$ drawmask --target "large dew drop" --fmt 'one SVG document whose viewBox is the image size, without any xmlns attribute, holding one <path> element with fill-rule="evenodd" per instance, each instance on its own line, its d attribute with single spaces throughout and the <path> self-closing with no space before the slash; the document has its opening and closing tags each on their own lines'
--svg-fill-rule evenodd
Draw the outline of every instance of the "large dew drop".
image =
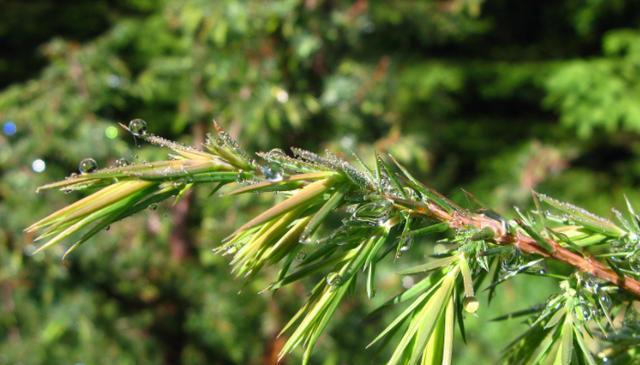
<svg viewBox="0 0 640 365">
<path fill-rule="evenodd" d="M 261 170 L 264 176 L 268 181 L 273 182 L 279 182 L 283 180 L 283 176 L 281 171 L 278 168 L 270 166 L 262 166 Z"/>
<path fill-rule="evenodd" d="M 327 275 L 326 279 L 327 285 L 328 285 L 333 288 L 337 287 L 343 284 L 343 280 L 342 276 L 338 273 L 334 272 L 332 272 Z"/>
<path fill-rule="evenodd" d="M 86 173 L 90 173 L 96 170 L 98 166 L 96 161 L 92 158 L 84 158 L 79 164 L 79 171 L 84 174 Z"/>
<path fill-rule="evenodd" d="M 146 134 L 147 130 L 147 124 L 145 120 L 141 119 L 137 118 L 139 119 L 134 119 L 130 121 L 128 127 L 132 134 L 137 137 L 143 136 Z"/>
</svg>

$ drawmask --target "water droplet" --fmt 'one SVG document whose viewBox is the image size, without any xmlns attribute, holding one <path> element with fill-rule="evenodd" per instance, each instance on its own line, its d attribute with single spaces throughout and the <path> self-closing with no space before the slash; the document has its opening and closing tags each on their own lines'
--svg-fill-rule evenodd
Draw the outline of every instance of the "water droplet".
<svg viewBox="0 0 640 365">
<path fill-rule="evenodd" d="M 137 137 L 143 136 L 146 134 L 147 130 L 147 124 L 145 120 L 137 118 L 139 119 L 134 119 L 130 121 L 128 127 L 132 134 Z"/>
<path fill-rule="evenodd" d="M 263 166 L 261 169 L 262 173 L 268 181 L 273 182 L 278 182 L 283 180 L 283 176 L 281 170 L 275 167 L 271 166 Z"/>
<path fill-rule="evenodd" d="M 583 286 L 584 288 L 593 293 L 595 293 L 599 291 L 599 284 L 597 279 L 591 276 L 587 276 L 584 281 Z"/>
<path fill-rule="evenodd" d="M 475 313 L 479 308 L 480 304 L 478 300 L 475 296 L 465 296 L 463 300 L 463 306 L 465 311 L 469 313 Z"/>
<path fill-rule="evenodd" d="M 299 242 L 304 245 L 310 245 L 317 244 L 318 242 L 318 240 L 312 239 L 310 235 L 306 234 L 303 233 L 299 238 Z"/>
<path fill-rule="evenodd" d="M 340 274 L 335 272 L 332 272 L 327 275 L 326 279 L 327 285 L 334 288 L 339 286 L 343 284 L 343 279 L 341 275 Z"/>
<path fill-rule="evenodd" d="M 149 206 L 148 208 L 153 211 L 157 210 L 158 208 L 158 204 L 154 203 L 150 205 Z"/>
<path fill-rule="evenodd" d="M 115 166 L 118 167 L 124 167 L 128 165 L 129 163 L 126 159 L 122 158 L 115 160 Z"/>
<path fill-rule="evenodd" d="M 604 294 L 601 294 L 599 298 L 601 302 L 604 307 L 609 307 L 611 304 L 611 299 L 608 295 Z"/>
<path fill-rule="evenodd" d="M 302 251 L 299 251 L 296 255 L 296 260 L 301 261 L 303 261 L 307 256 L 306 252 Z"/>
<path fill-rule="evenodd" d="M 243 183 L 247 182 L 247 177 L 243 170 L 239 170 L 236 176 L 236 182 L 239 183 Z"/>
<path fill-rule="evenodd" d="M 80 161 L 78 169 L 79 169 L 80 173 L 84 174 L 94 172 L 97 168 L 98 166 L 96 161 L 92 158 L 86 158 Z"/>
<path fill-rule="evenodd" d="M 611 256 L 610 259 L 612 261 L 615 263 L 620 264 L 625 262 L 625 259 L 619 256 Z"/>
<path fill-rule="evenodd" d="M 409 251 L 413 243 L 413 235 L 409 233 L 410 234 L 405 234 L 401 239 L 399 251 L 403 253 Z"/>
<path fill-rule="evenodd" d="M 210 136 L 206 144 L 211 145 L 217 145 L 221 147 L 225 147 L 229 148 L 232 152 L 242 159 L 248 162 L 250 159 L 248 155 L 240 146 L 237 141 L 226 132 L 220 129 L 221 130 L 217 130 L 217 135 L 214 141 Z"/>
<path fill-rule="evenodd" d="M 405 253 L 409 251 L 412 245 L 413 241 L 413 235 L 410 233 L 406 234 L 404 234 L 401 236 L 398 248 L 396 252 L 395 258 L 398 259 Z"/>
<path fill-rule="evenodd" d="M 46 164 L 44 160 L 40 159 L 37 159 L 32 162 L 32 170 L 37 173 L 41 173 L 45 171 L 46 169 Z"/>
</svg>

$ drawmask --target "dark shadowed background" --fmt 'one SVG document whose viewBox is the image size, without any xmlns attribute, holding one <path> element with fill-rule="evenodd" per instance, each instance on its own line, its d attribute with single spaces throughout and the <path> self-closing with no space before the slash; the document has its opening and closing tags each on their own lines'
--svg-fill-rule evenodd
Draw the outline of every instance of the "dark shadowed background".
<svg viewBox="0 0 640 365">
<path fill-rule="evenodd" d="M 106 167 L 121 158 L 140 161 L 161 158 L 165 152 L 135 142 L 116 122 L 145 118 L 151 132 L 189 144 L 201 143 L 214 117 L 251 151 L 297 146 L 316 151 L 328 149 L 349 158 L 352 150 L 371 162 L 375 151 L 391 153 L 429 184 L 471 208 L 462 188 L 493 209 L 510 216 L 514 205 L 528 207 L 532 188 L 610 216 L 610 207 L 622 205 L 623 195 L 640 202 L 636 186 L 640 177 L 640 2 L 619 0 L 562 1 L 458 0 L 429 1 L 251 0 L 73 0 L 0 0 L 0 336 L 0 364 L 273 364 L 283 341 L 275 336 L 307 295 L 301 284 L 271 294 L 257 294 L 273 277 L 273 271 L 248 284 L 229 276 L 227 260 L 210 252 L 229 232 L 271 201 L 269 197 L 212 198 L 204 187 L 174 206 L 164 205 L 112 226 L 61 263 L 61 248 L 31 257 L 33 242 L 22 231 L 28 224 L 77 197 L 58 193 L 34 194 L 35 187 L 75 172 L 79 161 L 90 156 Z M 347 300 L 315 351 L 314 365 L 382 363 L 387 354 L 362 350 L 394 315 L 363 321 L 364 314 L 411 282 L 395 273 L 423 258 L 428 241 L 421 241 L 409 253 L 379 272 L 382 288 L 372 303 L 359 294 Z M 484 297 L 478 316 L 470 320 L 467 346 L 456 346 L 455 364 L 494 364 L 506 342 L 523 329 L 517 322 L 497 323 L 488 320 L 545 298 L 553 286 L 542 278 L 504 283 L 490 307 Z M 295 355 L 282 363 L 298 363 Z"/>
</svg>

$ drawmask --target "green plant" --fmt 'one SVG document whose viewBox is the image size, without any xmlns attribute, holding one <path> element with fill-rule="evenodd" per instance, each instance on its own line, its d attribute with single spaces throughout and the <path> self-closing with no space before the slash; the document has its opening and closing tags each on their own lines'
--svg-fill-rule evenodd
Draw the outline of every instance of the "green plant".
<svg viewBox="0 0 640 365">
<path fill-rule="evenodd" d="M 179 199 L 196 184 L 213 184 L 213 193 L 230 184 L 235 187 L 224 194 L 279 193 L 285 198 L 236 229 L 215 251 L 230 256 L 233 274 L 250 279 L 268 265 L 281 267 L 268 289 L 274 291 L 301 279 L 319 279 L 306 302 L 281 332 L 289 334 L 279 358 L 302 346 L 304 364 L 309 361 L 314 346 L 343 299 L 362 283 L 369 298 L 376 296 L 376 267 L 380 261 L 399 257 L 425 236 L 436 242 L 431 257 L 419 266 L 403 271 L 402 275 L 420 275 L 421 280 L 380 307 L 376 312 L 401 304 L 405 308 L 369 345 L 382 346 L 397 338 L 387 364 L 451 364 L 455 326 L 465 338 L 464 319 L 479 310 L 480 304 L 475 294 L 486 280 L 490 299 L 499 284 L 519 274 L 540 275 L 558 279 L 560 292 L 539 305 L 497 318 L 506 319 L 525 316 L 531 327 L 510 344 L 504 360 L 510 363 L 596 364 L 596 351 L 600 360 L 626 363 L 640 359 L 634 340 L 638 335 L 638 308 L 636 300 L 640 295 L 640 219 L 629 201 L 626 216 L 616 211 L 618 224 L 594 215 L 582 209 L 534 192 L 535 209 L 529 213 L 516 209 L 516 219 L 508 219 L 484 207 L 473 210 L 463 208 L 422 184 L 391 156 L 378 156 L 372 169 L 357 158 L 359 168 L 328 152 L 322 156 L 300 149 L 292 149 L 293 157 L 278 149 L 252 157 L 216 124 L 216 134 L 208 137 L 203 150 L 187 147 L 148 133 L 145 121 L 134 119 L 127 128 L 136 138 L 170 149 L 170 159 L 96 170 L 92 159 L 81 162 L 81 173 L 39 189 L 88 190 L 92 194 L 34 223 L 25 230 L 40 233 L 37 239 L 44 242 L 36 252 L 68 239 L 72 242 L 65 255 L 111 224 L 169 198 Z"/>
</svg>

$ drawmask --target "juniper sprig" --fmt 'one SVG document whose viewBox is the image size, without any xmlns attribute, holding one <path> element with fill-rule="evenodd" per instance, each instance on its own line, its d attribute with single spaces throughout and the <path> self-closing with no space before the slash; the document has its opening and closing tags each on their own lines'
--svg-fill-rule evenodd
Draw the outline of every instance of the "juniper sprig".
<svg viewBox="0 0 640 365">
<path fill-rule="evenodd" d="M 499 284 L 524 272 L 558 279 L 560 292 L 540 305 L 499 318 L 527 317 L 531 327 L 510 344 L 504 360 L 510 363 L 596 364 L 596 358 L 625 362 L 640 358 L 629 336 L 637 336 L 638 308 L 636 300 L 640 297 L 640 218 L 629 201 L 627 217 L 617 211 L 618 224 L 582 209 L 534 192 L 535 209 L 527 213 L 516 209 L 516 219 L 508 219 L 486 208 L 470 212 L 422 184 L 391 156 L 378 156 L 372 168 L 361 162 L 358 168 L 328 152 L 324 156 L 294 148 L 293 157 L 277 149 L 251 157 L 218 125 L 201 150 L 184 146 L 147 133 L 144 121 L 134 119 L 127 128 L 135 137 L 170 150 L 169 160 L 88 171 L 38 189 L 87 190 L 93 193 L 47 216 L 25 230 L 39 233 L 40 251 L 67 240 L 71 244 L 65 255 L 111 224 L 168 198 L 179 198 L 196 184 L 214 184 L 216 191 L 226 185 L 234 185 L 227 195 L 278 192 L 285 198 L 236 229 L 215 251 L 231 257 L 232 272 L 239 277 L 252 278 L 268 265 L 281 268 L 268 289 L 272 290 L 322 274 L 307 300 L 282 331 L 289 334 L 279 358 L 302 347 L 304 364 L 308 362 L 315 344 L 346 295 L 362 283 L 369 299 L 376 294 L 376 267 L 381 261 L 396 258 L 412 248 L 412 244 L 428 234 L 446 245 L 425 262 L 403 273 L 423 275 L 418 283 L 387 301 L 378 311 L 397 304 L 406 307 L 368 346 L 395 342 L 388 364 L 451 364 L 455 327 L 464 335 L 464 316 L 480 310 L 476 292 L 486 280 L 490 299 Z M 547 259 L 565 263 L 562 271 L 542 273 L 534 269 Z M 331 217 L 342 218 L 337 226 Z"/>
</svg>

